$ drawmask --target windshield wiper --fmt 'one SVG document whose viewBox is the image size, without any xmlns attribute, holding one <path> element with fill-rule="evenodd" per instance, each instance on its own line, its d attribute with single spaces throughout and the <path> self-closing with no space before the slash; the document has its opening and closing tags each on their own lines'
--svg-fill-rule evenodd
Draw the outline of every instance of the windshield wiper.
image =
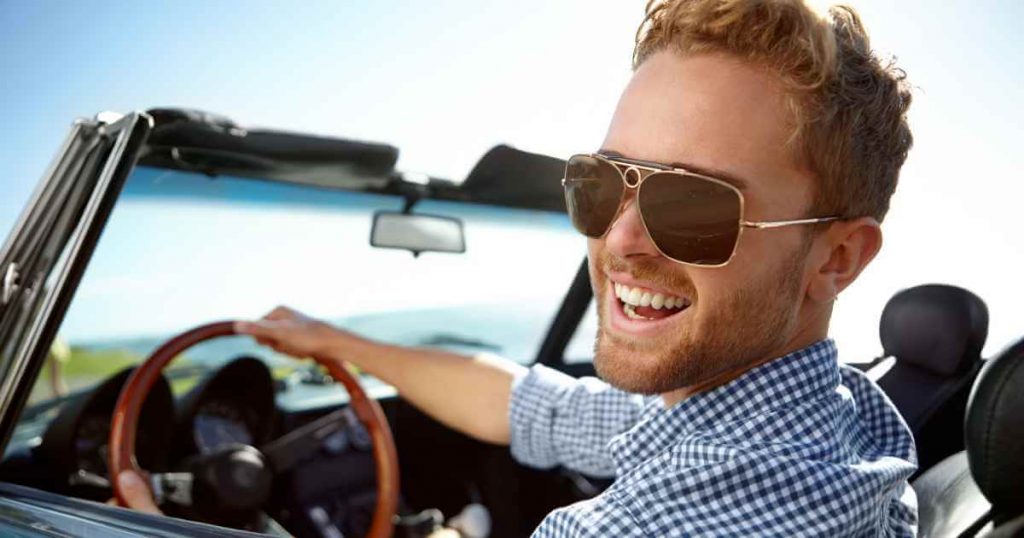
<svg viewBox="0 0 1024 538">
<path fill-rule="evenodd" d="M 424 338 L 418 342 L 419 345 L 434 346 L 458 346 L 478 348 L 496 352 L 500 352 L 503 348 L 499 345 L 478 339 L 447 333 L 436 333 Z"/>
</svg>

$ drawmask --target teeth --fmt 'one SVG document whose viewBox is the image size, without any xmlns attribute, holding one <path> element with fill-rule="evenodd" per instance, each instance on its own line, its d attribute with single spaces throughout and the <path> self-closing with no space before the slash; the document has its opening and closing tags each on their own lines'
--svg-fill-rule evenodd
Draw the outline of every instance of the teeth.
<svg viewBox="0 0 1024 538">
<path fill-rule="evenodd" d="M 633 305 L 627 304 L 624 307 L 624 311 L 629 319 L 649 320 L 653 320 L 652 318 L 648 318 L 640 315 L 635 312 Z"/>
<path fill-rule="evenodd" d="M 680 308 L 690 303 L 679 297 L 669 296 L 641 288 L 634 288 L 618 283 L 614 283 L 614 291 L 616 296 L 623 302 L 635 308 L 638 306 L 655 308 L 656 310 L 664 308 L 669 309 Z"/>
</svg>

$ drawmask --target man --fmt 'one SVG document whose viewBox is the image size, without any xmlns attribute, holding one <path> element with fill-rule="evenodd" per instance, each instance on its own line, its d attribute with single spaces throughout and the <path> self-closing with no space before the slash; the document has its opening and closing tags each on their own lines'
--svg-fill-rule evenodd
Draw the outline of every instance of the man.
<svg viewBox="0 0 1024 538">
<path fill-rule="evenodd" d="M 508 444 L 518 461 L 538 467 L 564 465 L 595 474 L 615 473 L 616 482 L 598 497 L 553 511 L 536 531 L 535 536 L 914 535 L 917 504 L 906 480 L 916 467 L 913 440 L 902 419 L 877 387 L 856 371 L 838 365 L 836 347 L 826 336 L 834 301 L 876 255 L 882 243 L 880 226 L 912 139 L 904 116 L 911 100 L 902 73 L 874 57 L 859 19 L 849 7 L 818 15 L 800 1 L 670 0 L 649 5 L 635 51 L 635 72 L 618 105 L 600 153 L 570 158 L 565 180 L 570 216 L 588 238 L 589 269 L 601 321 L 593 361 L 602 380 L 572 378 L 541 366 L 528 369 L 505 361 L 376 343 L 281 307 L 257 322 L 239 323 L 238 330 L 290 356 L 345 360 L 394 385 L 406 400 L 453 428 L 488 442 Z"/>
</svg>

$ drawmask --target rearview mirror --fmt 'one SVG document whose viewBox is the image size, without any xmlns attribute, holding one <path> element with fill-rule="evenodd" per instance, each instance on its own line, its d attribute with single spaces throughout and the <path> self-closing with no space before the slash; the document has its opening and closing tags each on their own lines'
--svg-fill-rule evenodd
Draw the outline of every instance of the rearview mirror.
<svg viewBox="0 0 1024 538">
<path fill-rule="evenodd" d="M 465 242 L 462 220 L 455 218 L 442 216 L 384 211 L 375 212 L 371 233 L 370 242 L 373 247 L 402 249 L 411 251 L 415 255 L 426 251 L 457 253 L 465 253 Z"/>
</svg>

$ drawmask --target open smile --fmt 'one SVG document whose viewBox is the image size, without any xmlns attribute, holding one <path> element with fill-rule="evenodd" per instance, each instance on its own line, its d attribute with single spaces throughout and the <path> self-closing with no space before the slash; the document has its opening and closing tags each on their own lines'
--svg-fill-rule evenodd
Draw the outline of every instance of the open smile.
<svg viewBox="0 0 1024 538">
<path fill-rule="evenodd" d="M 612 313 L 611 325 L 622 332 L 638 336 L 651 334 L 664 328 L 689 308 L 692 303 L 690 298 L 672 294 L 637 285 L 633 285 L 608 279 L 608 298 Z"/>
</svg>

